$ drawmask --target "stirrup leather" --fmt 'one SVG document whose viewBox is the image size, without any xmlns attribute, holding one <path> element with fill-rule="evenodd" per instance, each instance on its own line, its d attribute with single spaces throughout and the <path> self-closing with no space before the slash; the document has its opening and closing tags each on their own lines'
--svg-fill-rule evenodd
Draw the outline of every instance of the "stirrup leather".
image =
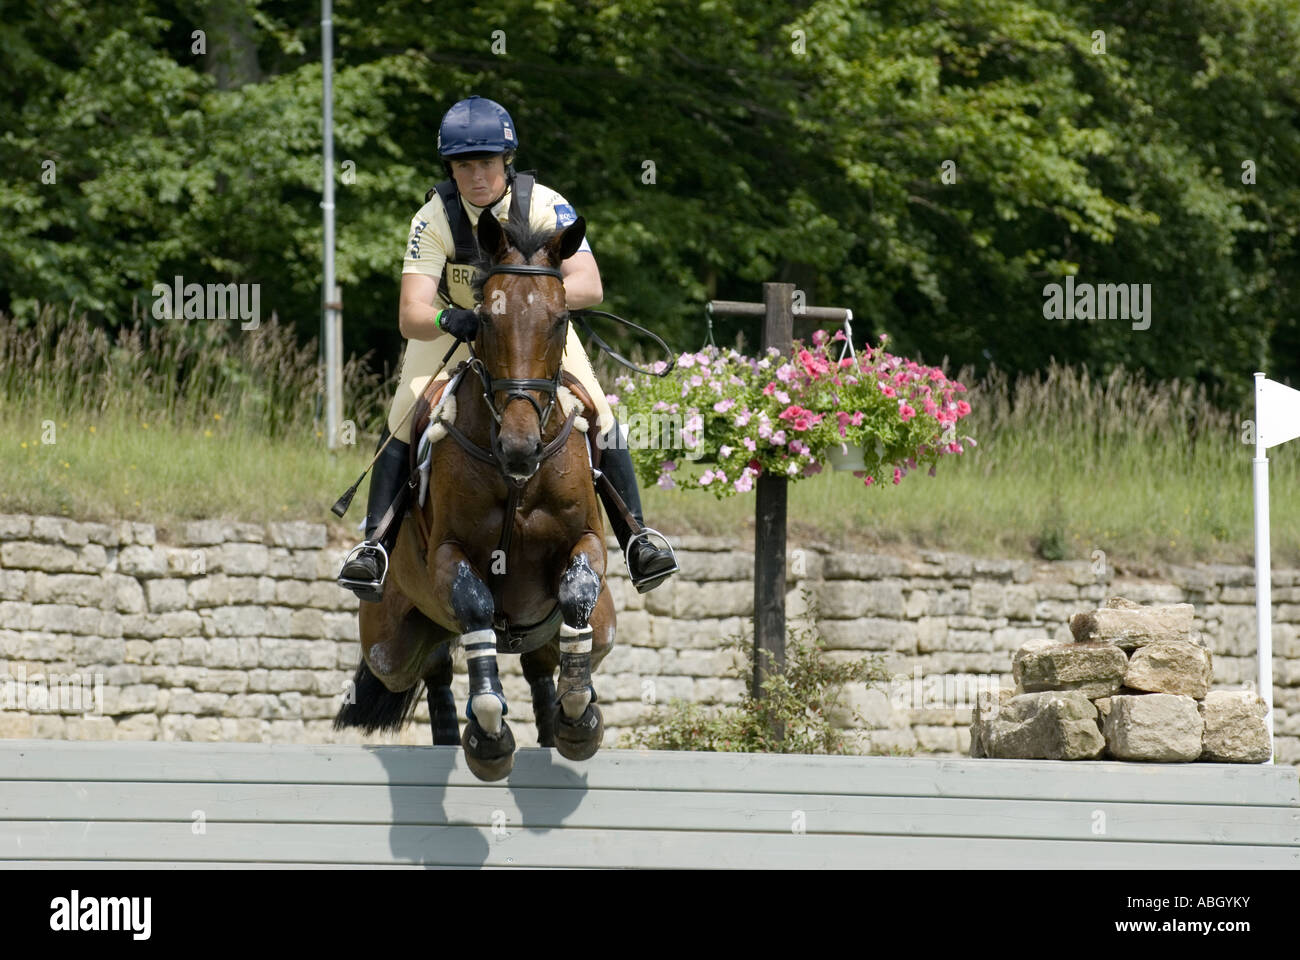
<svg viewBox="0 0 1300 960">
<path fill-rule="evenodd" d="M 337 581 L 340 585 L 357 593 L 360 598 L 377 602 L 382 599 L 383 586 L 389 566 L 389 554 L 380 541 L 364 541 L 347 553 L 341 566 Z M 383 559 L 378 577 L 376 581 L 356 580 L 342 577 L 342 572 L 353 559 L 361 555 L 364 550 L 376 553 Z"/>
</svg>

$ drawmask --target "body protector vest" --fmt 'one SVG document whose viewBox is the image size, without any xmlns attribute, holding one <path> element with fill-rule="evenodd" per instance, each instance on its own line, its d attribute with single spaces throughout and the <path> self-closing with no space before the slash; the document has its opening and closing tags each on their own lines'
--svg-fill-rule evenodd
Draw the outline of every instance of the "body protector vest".
<svg viewBox="0 0 1300 960">
<path fill-rule="evenodd" d="M 470 222 L 453 179 L 438 184 L 426 193 L 426 203 L 430 201 L 435 193 L 441 198 L 454 241 L 455 249 L 454 257 L 449 257 L 444 267 L 438 289 L 439 295 L 454 306 L 473 310 L 475 303 L 471 285 L 474 273 L 474 262 L 480 254 L 473 226 Z M 535 182 L 535 171 L 518 172 L 513 179 L 509 215 L 510 225 L 527 225 L 530 221 L 532 188 Z"/>
</svg>

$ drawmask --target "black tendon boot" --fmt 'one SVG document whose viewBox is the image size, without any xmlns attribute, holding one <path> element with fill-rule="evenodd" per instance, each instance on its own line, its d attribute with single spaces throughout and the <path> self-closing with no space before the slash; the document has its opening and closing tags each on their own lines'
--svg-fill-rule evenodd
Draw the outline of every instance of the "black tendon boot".
<svg viewBox="0 0 1300 960">
<path fill-rule="evenodd" d="M 602 437 L 601 470 L 608 478 L 636 521 L 643 529 L 634 535 L 605 489 L 597 485 L 613 531 L 622 549 L 632 582 L 640 594 L 655 588 L 679 569 L 672 549 L 662 534 L 644 526 L 641 502 L 632 460 L 616 419 L 609 432 Z M 649 538 L 648 533 L 654 533 L 663 540 L 666 548 L 656 547 Z"/>
<path fill-rule="evenodd" d="M 395 545 L 405 510 L 398 510 L 381 543 L 374 538 L 378 525 L 403 488 L 409 475 L 409 444 L 393 439 L 376 460 L 371 477 L 365 530 L 367 539 L 350 552 L 338 577 L 338 584 L 354 592 L 363 601 L 378 602 L 382 599 L 383 587 L 389 564 L 389 557 Z M 380 446 L 392 435 L 385 426 L 380 438 Z"/>
</svg>

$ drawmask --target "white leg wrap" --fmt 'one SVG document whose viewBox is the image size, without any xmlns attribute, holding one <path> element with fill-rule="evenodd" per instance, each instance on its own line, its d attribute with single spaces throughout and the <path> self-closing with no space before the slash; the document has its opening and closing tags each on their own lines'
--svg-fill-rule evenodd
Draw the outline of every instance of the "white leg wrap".
<svg viewBox="0 0 1300 960">
<path fill-rule="evenodd" d="M 474 717 L 488 736 L 495 738 L 501 734 L 504 705 L 501 699 L 496 693 L 478 693 L 471 697 L 471 706 Z M 485 658 L 491 658 L 495 664 L 496 648 L 496 634 L 491 628 L 465 633 L 461 638 L 467 660 L 471 664 Z"/>
<path fill-rule="evenodd" d="M 579 627 L 574 627 L 562 622 L 559 629 L 560 640 L 559 645 L 561 653 L 590 653 L 592 649 L 592 638 L 593 632 L 591 626 Z"/>
<path fill-rule="evenodd" d="M 496 634 L 491 628 L 467 633 L 461 636 L 462 645 L 465 650 L 467 659 L 472 659 L 483 656 L 496 656 Z M 482 646 L 489 643 L 491 646 Z"/>
</svg>

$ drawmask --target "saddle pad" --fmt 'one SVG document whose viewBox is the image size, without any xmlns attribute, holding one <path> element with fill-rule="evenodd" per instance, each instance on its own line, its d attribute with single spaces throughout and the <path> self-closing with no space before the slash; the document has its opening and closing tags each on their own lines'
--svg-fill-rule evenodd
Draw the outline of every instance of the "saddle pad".
<svg viewBox="0 0 1300 960">
<path fill-rule="evenodd" d="M 462 369 L 449 380 L 430 410 L 428 425 L 422 435 L 417 448 L 418 467 L 420 479 L 418 506 L 423 509 L 427 494 L 430 475 L 432 446 L 447 436 L 446 423 L 455 421 L 457 411 L 455 394 L 459 379 L 467 372 Z M 575 406 L 580 412 L 586 407 L 567 387 L 561 386 L 557 392 L 557 401 L 563 416 L 567 416 Z M 574 422 L 574 429 L 585 434 L 589 428 L 588 420 L 579 413 Z"/>
</svg>

